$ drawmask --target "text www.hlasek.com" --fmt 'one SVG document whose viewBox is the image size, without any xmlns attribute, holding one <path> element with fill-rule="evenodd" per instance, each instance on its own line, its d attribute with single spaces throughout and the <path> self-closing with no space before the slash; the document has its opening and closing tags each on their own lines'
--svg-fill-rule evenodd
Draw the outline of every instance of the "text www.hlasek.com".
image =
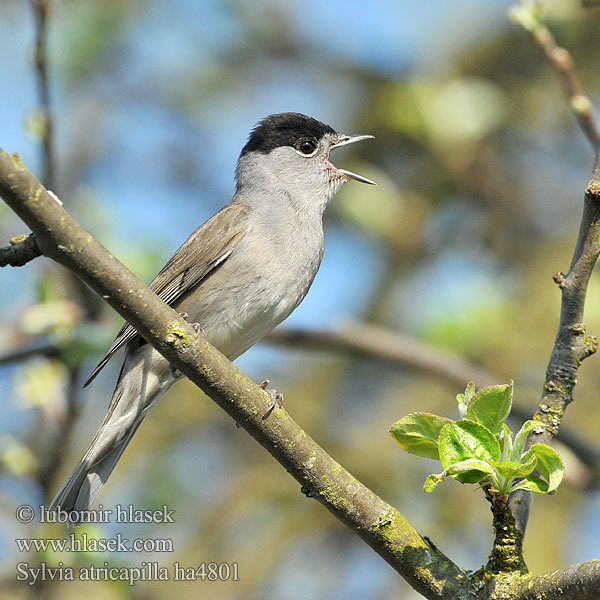
<svg viewBox="0 0 600 600">
<path fill-rule="evenodd" d="M 50 550 L 54 552 L 174 552 L 173 540 L 169 539 L 143 538 L 137 538 L 130 541 L 119 534 L 112 538 L 93 538 L 84 533 L 78 536 L 72 533 L 65 539 L 47 539 L 19 538 L 15 539 L 19 552 L 29 552 L 33 550 L 37 552 L 45 552 Z"/>
</svg>

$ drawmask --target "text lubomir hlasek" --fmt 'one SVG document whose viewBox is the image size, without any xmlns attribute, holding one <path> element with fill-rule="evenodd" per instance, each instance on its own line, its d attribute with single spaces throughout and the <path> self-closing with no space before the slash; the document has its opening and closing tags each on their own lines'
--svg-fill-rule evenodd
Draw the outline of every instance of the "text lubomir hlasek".
<svg viewBox="0 0 600 600">
<path fill-rule="evenodd" d="M 173 516 L 175 511 L 164 505 L 159 509 L 137 509 L 131 504 L 123 506 L 119 504 L 113 509 L 105 509 L 101 503 L 97 510 L 72 511 L 68 513 L 59 509 L 50 512 L 43 504 L 39 506 L 39 523 L 68 523 L 72 522 L 91 523 L 108 523 L 112 521 L 119 523 L 174 523 L 175 521 Z"/>
</svg>

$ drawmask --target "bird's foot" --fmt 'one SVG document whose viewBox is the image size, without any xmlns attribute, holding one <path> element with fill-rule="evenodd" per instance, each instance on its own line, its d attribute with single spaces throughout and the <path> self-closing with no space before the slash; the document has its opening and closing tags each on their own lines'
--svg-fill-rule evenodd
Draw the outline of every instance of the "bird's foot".
<svg viewBox="0 0 600 600">
<path fill-rule="evenodd" d="M 266 389 L 270 382 L 269 380 L 265 380 L 259 384 L 261 388 L 269 393 L 271 397 L 271 402 L 270 400 L 269 406 L 266 412 L 262 417 L 263 420 L 267 420 L 277 405 L 279 405 L 280 408 L 283 404 L 283 394 L 274 389 Z"/>
<path fill-rule="evenodd" d="M 203 328 L 201 327 L 199 323 L 195 322 L 194 323 L 190 323 L 195 331 L 199 334 L 203 334 L 205 333 Z M 182 312 L 178 314 L 183 318 L 183 319 L 187 321 L 189 316 L 187 312 Z"/>
<path fill-rule="evenodd" d="M 181 377 L 182 373 L 177 369 L 171 365 L 170 370 L 171 374 L 174 379 Z M 199 323 L 191 323 L 191 325 L 197 334 L 204 334 L 204 330 L 202 328 Z M 185 312 L 178 313 L 186 322 L 189 315 Z"/>
</svg>

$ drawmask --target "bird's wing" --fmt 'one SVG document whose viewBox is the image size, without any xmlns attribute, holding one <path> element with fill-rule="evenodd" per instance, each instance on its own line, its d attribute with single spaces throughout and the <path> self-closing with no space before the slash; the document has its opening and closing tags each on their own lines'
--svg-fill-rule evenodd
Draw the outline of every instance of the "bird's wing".
<svg viewBox="0 0 600 600">
<path fill-rule="evenodd" d="M 227 259 L 246 234 L 247 230 L 245 217 L 249 209 L 247 205 L 235 204 L 227 205 L 192 233 L 148 286 L 165 302 L 170 305 L 198 284 L 210 273 Z M 94 369 L 85 383 L 84 387 L 88 385 L 119 349 L 139 335 L 136 329 L 126 322 L 118 333 L 113 343 L 105 355 Z"/>
</svg>

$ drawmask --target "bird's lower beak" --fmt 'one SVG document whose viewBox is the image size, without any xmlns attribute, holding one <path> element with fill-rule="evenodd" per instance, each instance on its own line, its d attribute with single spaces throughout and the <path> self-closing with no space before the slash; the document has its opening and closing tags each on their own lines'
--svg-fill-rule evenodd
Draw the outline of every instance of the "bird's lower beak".
<svg viewBox="0 0 600 600">
<path fill-rule="evenodd" d="M 360 141 L 375 138 L 371 135 L 357 135 L 351 136 L 345 135 L 341 135 L 336 143 L 331 146 L 330 150 Z M 346 178 L 371 185 L 377 185 L 377 183 L 367 178 L 347 170 L 335 167 L 337 172 Z"/>
</svg>

